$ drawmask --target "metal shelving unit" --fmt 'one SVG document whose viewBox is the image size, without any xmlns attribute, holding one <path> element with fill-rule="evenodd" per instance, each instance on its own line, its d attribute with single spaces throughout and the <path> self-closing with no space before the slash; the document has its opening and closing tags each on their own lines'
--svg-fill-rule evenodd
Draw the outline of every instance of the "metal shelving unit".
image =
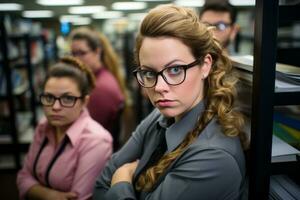
<svg viewBox="0 0 300 200">
<path fill-rule="evenodd" d="M 274 88 L 277 40 L 277 30 L 279 20 L 300 20 L 299 5 L 289 6 L 279 6 L 278 0 L 256 0 L 255 11 L 256 16 L 255 21 L 254 50 L 253 89 L 252 96 L 251 136 L 249 180 L 249 200 L 265 200 L 269 199 L 270 176 L 273 174 L 286 173 L 285 169 L 292 173 L 297 173 L 299 166 L 299 162 L 293 163 L 271 163 L 272 136 L 273 128 L 273 110 L 276 105 L 300 105 L 300 92 L 293 92 L 275 93 Z"/>
</svg>

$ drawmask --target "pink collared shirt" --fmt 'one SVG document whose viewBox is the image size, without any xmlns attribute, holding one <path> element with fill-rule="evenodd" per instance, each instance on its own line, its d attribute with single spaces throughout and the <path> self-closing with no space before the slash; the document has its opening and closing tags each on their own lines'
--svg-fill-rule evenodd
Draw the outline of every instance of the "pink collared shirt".
<svg viewBox="0 0 300 200">
<path fill-rule="evenodd" d="M 85 200 L 91 198 L 93 188 L 96 178 L 100 173 L 111 155 L 112 151 L 112 138 L 109 132 L 91 118 L 87 110 L 85 109 L 80 116 L 69 128 L 66 132 L 66 136 L 68 137 L 68 141 L 62 153 L 54 163 L 49 173 L 49 183 L 51 188 L 57 190 L 64 192 L 75 192 L 78 196 L 78 200 Z M 22 168 L 19 172 L 17 178 L 17 184 L 20 194 L 20 199 L 25 199 L 25 195 L 31 187 L 37 184 L 46 185 L 45 177 L 48 166 L 57 150 L 60 148 L 61 144 L 55 145 L 55 139 L 53 131 L 45 119 L 39 123 L 36 129 L 33 141 L 27 154 Z M 34 163 L 45 137 L 47 137 L 48 142 L 41 152 L 36 165 L 36 171 L 37 179 L 34 177 L 33 168 Z"/>
</svg>

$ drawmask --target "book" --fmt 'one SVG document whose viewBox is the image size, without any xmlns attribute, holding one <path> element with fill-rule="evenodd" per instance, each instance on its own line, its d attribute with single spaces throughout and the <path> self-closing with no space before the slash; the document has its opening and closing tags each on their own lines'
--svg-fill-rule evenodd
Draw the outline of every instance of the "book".
<svg viewBox="0 0 300 200">
<path fill-rule="evenodd" d="M 300 198 L 300 189 L 299 185 L 298 185 L 287 176 L 285 175 L 274 175 L 270 177 L 270 189 L 269 196 L 270 194 L 270 199 L 283 200 L 299 200 Z"/>
<path fill-rule="evenodd" d="M 277 136 L 273 135 L 272 140 L 272 157 L 271 159 L 272 163 L 281 162 L 285 162 L 298 161 L 298 157 L 300 156 L 300 151 L 290 145 L 279 138 Z"/>
<path fill-rule="evenodd" d="M 275 92 L 291 92 L 300 91 L 300 67 L 279 63 L 276 63 L 276 69 L 275 88 Z M 238 70 L 238 75 L 240 79 L 240 80 L 248 82 L 250 84 L 252 84 L 253 61 L 253 56 L 251 55 L 245 55 L 241 56 L 230 56 L 230 58 L 234 67 Z"/>
</svg>

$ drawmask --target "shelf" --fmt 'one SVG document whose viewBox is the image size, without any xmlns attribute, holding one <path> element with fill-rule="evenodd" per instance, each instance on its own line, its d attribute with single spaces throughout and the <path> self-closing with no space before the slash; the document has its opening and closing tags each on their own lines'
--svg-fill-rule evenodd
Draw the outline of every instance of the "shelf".
<svg viewBox="0 0 300 200">
<path fill-rule="evenodd" d="M 298 159 L 298 161 L 292 162 L 286 162 L 272 163 L 271 166 L 271 174 L 274 175 L 279 174 L 283 174 L 283 173 L 291 175 L 295 175 L 299 174 L 299 170 L 300 162 Z"/>
<path fill-rule="evenodd" d="M 275 95 L 274 101 L 274 105 L 276 106 L 285 105 L 299 105 L 300 103 L 300 91 L 298 92 L 282 92 L 278 93 L 277 91 L 274 95 Z"/>
<path fill-rule="evenodd" d="M 279 14 L 278 12 L 279 17 L 279 21 L 300 21 L 300 6 L 299 4 L 297 5 L 285 5 L 279 6 Z"/>
</svg>

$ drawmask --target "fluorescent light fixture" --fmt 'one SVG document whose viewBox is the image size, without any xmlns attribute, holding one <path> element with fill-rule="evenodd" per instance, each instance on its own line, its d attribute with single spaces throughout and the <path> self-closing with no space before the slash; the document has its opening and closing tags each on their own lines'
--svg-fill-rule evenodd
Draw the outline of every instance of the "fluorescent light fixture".
<svg viewBox="0 0 300 200">
<path fill-rule="evenodd" d="M 87 17 L 81 17 L 76 19 L 78 20 L 76 21 L 71 22 L 73 26 L 74 25 L 79 25 L 77 26 L 82 25 L 87 25 L 91 23 L 91 18 Z"/>
<path fill-rule="evenodd" d="M 106 11 L 98 13 L 92 15 L 92 18 L 97 19 L 110 19 L 121 18 L 123 16 L 123 12 L 117 11 Z"/>
<path fill-rule="evenodd" d="M 28 18 L 49 18 L 54 16 L 53 12 L 49 10 L 26 10 L 28 11 L 23 11 L 22 16 Z"/>
<path fill-rule="evenodd" d="M 147 3 L 143 2 L 116 2 L 112 4 L 112 9 L 115 10 L 141 10 L 147 8 Z"/>
<path fill-rule="evenodd" d="M 241 0 L 243 1 L 239 0 L 230 0 L 230 3 L 235 6 L 254 6 L 255 4 L 255 0 Z"/>
<path fill-rule="evenodd" d="M 15 11 L 22 10 L 23 6 L 21 4 L 13 3 L 0 3 L 0 11 Z"/>
<path fill-rule="evenodd" d="M 146 13 L 130 13 L 130 15 L 129 13 L 127 17 L 131 20 L 138 21 L 144 20 L 142 19 L 148 14 Z"/>
<path fill-rule="evenodd" d="M 176 0 L 174 3 L 177 5 L 187 7 L 202 7 L 204 4 L 204 0 Z"/>
<path fill-rule="evenodd" d="M 84 4 L 84 0 L 37 0 L 37 4 L 39 4 L 45 6 L 59 6 L 76 5 L 80 5 Z"/>
<path fill-rule="evenodd" d="M 63 15 L 61 16 L 60 17 L 60 22 L 71 22 L 77 19 L 77 18 L 81 18 L 81 16 L 79 15 Z"/>
<path fill-rule="evenodd" d="M 169 1 L 169 2 L 172 0 L 133 0 L 136 1 L 149 2 L 162 2 Z"/>
<path fill-rule="evenodd" d="M 83 17 L 79 15 L 64 15 L 60 17 L 60 21 L 61 23 L 65 22 L 69 22 L 75 25 L 84 25 L 89 24 L 91 23 L 91 19 L 88 17 Z"/>
<path fill-rule="evenodd" d="M 69 9 L 69 13 L 74 14 L 91 14 L 99 12 L 106 10 L 106 7 L 104 6 L 77 6 L 73 7 L 70 7 Z"/>
</svg>

